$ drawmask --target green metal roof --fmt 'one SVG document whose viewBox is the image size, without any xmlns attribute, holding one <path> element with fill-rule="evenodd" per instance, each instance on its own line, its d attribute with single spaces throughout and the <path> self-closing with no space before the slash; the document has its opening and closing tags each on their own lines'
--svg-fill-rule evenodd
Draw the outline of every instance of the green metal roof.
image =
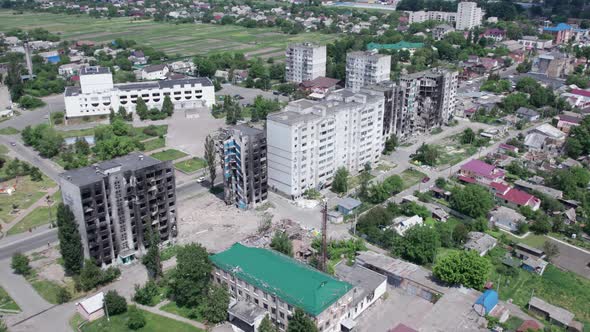
<svg viewBox="0 0 590 332">
<path fill-rule="evenodd" d="M 211 261 L 219 268 L 235 275 L 239 278 L 270 294 L 274 294 L 281 299 L 291 305 L 302 309 L 310 315 L 317 316 L 351 289 L 353 285 L 338 280 L 307 265 L 299 262 L 292 258 L 272 250 L 249 247 L 236 243 L 229 249 L 220 253 L 210 256 Z"/>
<path fill-rule="evenodd" d="M 424 47 L 424 43 L 414 43 L 402 41 L 399 42 L 394 44 L 389 44 L 369 43 L 367 46 L 367 50 L 380 49 L 398 50 L 407 49 L 411 49 L 420 48 Z"/>
</svg>

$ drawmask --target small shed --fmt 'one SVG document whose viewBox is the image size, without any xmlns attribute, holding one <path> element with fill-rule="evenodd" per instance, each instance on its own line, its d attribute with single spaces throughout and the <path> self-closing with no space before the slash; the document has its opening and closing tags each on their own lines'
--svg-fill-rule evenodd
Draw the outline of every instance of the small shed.
<svg viewBox="0 0 590 332">
<path fill-rule="evenodd" d="M 362 202 L 350 197 L 346 197 L 342 199 L 341 199 L 337 207 L 338 211 L 344 215 L 349 215 L 354 212 L 355 209 L 359 207 L 362 203 Z"/>
<path fill-rule="evenodd" d="M 492 290 L 486 290 L 477 300 L 473 306 L 473 308 L 477 314 L 483 317 L 491 312 L 498 303 L 498 295 L 496 291 Z"/>
<path fill-rule="evenodd" d="M 80 302 L 76 303 L 76 307 L 78 312 L 84 320 L 93 321 L 102 317 L 105 315 L 104 308 L 104 292 L 99 292 L 93 296 L 85 299 Z"/>
</svg>

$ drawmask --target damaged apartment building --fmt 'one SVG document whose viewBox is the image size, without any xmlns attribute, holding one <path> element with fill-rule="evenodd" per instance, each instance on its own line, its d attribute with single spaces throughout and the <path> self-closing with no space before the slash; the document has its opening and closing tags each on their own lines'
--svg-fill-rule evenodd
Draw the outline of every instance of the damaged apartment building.
<svg viewBox="0 0 590 332">
<path fill-rule="evenodd" d="M 168 243 L 177 236 L 176 219 L 176 205 L 174 168 L 170 161 L 162 161 L 134 152 L 134 153 L 90 166 L 67 171 L 59 175 L 63 201 L 73 212 L 81 237 L 85 257 L 93 259 L 98 265 L 129 264 L 146 251 L 145 229 L 150 226 L 155 234 L 159 234 L 160 243 Z"/>
<path fill-rule="evenodd" d="M 364 87 L 362 91 L 377 91 L 384 95 L 385 101 L 383 132 L 385 136 L 395 135 L 400 139 L 404 139 L 416 134 L 425 133 L 448 122 L 452 118 L 456 103 L 456 99 L 458 84 L 458 72 L 444 69 L 433 69 L 430 70 L 401 76 L 398 82 L 386 81 Z"/>
<path fill-rule="evenodd" d="M 267 175 L 266 136 L 265 131 L 243 125 L 238 125 L 228 128 L 222 129 L 218 137 L 218 149 L 220 156 L 224 186 L 224 197 L 226 204 L 235 206 L 241 209 L 248 209 L 257 206 L 266 201 L 268 194 Z"/>
</svg>

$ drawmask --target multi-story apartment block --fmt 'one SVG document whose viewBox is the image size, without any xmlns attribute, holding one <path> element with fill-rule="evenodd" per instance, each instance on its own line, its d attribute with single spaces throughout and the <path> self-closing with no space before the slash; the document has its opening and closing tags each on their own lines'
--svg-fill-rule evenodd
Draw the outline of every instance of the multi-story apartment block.
<svg viewBox="0 0 590 332">
<path fill-rule="evenodd" d="M 405 11 L 408 15 L 408 24 L 416 23 L 420 23 L 431 20 L 450 23 L 454 25 L 456 21 L 457 17 L 457 13 L 453 12 L 431 11 Z"/>
<path fill-rule="evenodd" d="M 268 249 L 247 247 L 238 243 L 229 249 L 209 257 L 214 265 L 212 273 L 213 281 L 219 285 L 226 286 L 229 291 L 233 304 L 229 310 L 229 321 L 243 331 L 256 331 L 261 320 L 267 315 L 281 331 L 285 331 L 296 308 L 303 310 L 321 332 L 342 332 L 342 323 L 354 313 L 353 299 L 356 295 L 352 285 L 321 272 L 290 257 Z"/>
<path fill-rule="evenodd" d="M 222 130 L 219 136 L 219 150 L 224 182 L 224 198 L 227 204 L 232 204 L 241 209 L 247 209 L 258 205 L 266 200 L 268 195 L 267 188 L 267 165 L 266 142 L 266 133 L 262 130 L 253 128 L 242 125 L 238 125 Z"/>
<path fill-rule="evenodd" d="M 456 28 L 458 30 L 470 30 L 482 24 L 482 20 L 484 13 L 481 8 L 478 7 L 476 2 L 459 2 L 457 11 Z"/>
<path fill-rule="evenodd" d="M 374 84 L 363 87 L 361 91 L 365 92 L 372 93 L 378 92 L 384 96 L 384 103 L 383 126 L 382 132 L 385 139 L 389 138 L 393 134 L 397 132 L 395 127 L 397 122 L 396 117 L 396 105 L 397 93 L 398 89 L 396 83 L 391 81 L 384 81 L 379 83 Z"/>
<path fill-rule="evenodd" d="M 320 101 L 300 100 L 289 103 L 282 112 L 269 115 L 267 119 L 268 167 L 269 186 L 293 199 L 299 197 L 308 189 L 317 189 L 330 185 L 336 170 L 340 167 L 344 167 L 354 174 L 362 170 L 367 163 L 371 164 L 378 161 L 384 145 L 383 130 L 384 96 L 377 92 L 356 92 L 346 89 L 333 92 L 325 99 Z"/>
<path fill-rule="evenodd" d="M 82 240 L 85 257 L 94 259 L 97 264 L 106 265 L 114 263 L 129 263 L 145 252 L 144 232 L 149 226 L 159 235 L 161 243 L 166 243 L 176 237 L 176 207 L 174 167 L 170 161 L 163 162 L 139 153 L 132 153 L 125 156 L 102 162 L 92 166 L 66 171 L 60 175 L 60 185 L 64 204 L 70 207 L 75 217 Z"/>
<path fill-rule="evenodd" d="M 215 102 L 214 86 L 209 78 L 194 78 L 118 84 L 113 84 L 112 75 L 109 68 L 101 67 L 86 67 L 80 70 L 80 87 L 66 87 L 64 97 L 66 117 L 71 118 L 87 116 L 108 115 L 111 110 L 117 111 L 121 105 L 129 112 L 135 112 L 135 106 L 138 98 L 143 99 L 149 108 L 161 108 L 165 97 L 169 96 L 176 109 L 210 108 Z"/>
<path fill-rule="evenodd" d="M 318 77 L 322 77 L 326 75 L 326 46 L 309 43 L 299 43 L 289 45 L 286 51 L 285 70 L 285 77 L 288 82 L 300 83 L 312 80 Z"/>
<path fill-rule="evenodd" d="M 391 62 L 391 56 L 379 54 L 374 51 L 355 51 L 347 54 L 346 65 L 346 88 L 350 89 L 354 92 L 359 91 L 363 86 L 390 80 Z"/>
<path fill-rule="evenodd" d="M 458 73 L 454 71 L 439 69 L 433 69 L 433 70 L 404 75 L 400 78 L 395 98 L 394 109 L 394 118 L 395 124 L 391 127 L 395 128 L 397 137 L 404 138 L 419 133 L 423 133 L 448 122 L 454 112 L 456 105 L 456 96 L 458 84 Z"/>
</svg>

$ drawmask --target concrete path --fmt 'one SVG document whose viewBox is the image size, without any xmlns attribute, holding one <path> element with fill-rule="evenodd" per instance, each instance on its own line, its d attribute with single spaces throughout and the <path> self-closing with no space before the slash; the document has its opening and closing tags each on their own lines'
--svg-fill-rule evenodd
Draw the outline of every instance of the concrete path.
<svg viewBox="0 0 590 332">
<path fill-rule="evenodd" d="M 46 301 L 41 297 L 24 277 L 13 273 L 9 259 L 0 260 L 0 284 L 21 308 L 22 313 L 14 316 L 10 316 L 9 323 L 29 316 L 50 308 L 53 305 Z"/>
</svg>

